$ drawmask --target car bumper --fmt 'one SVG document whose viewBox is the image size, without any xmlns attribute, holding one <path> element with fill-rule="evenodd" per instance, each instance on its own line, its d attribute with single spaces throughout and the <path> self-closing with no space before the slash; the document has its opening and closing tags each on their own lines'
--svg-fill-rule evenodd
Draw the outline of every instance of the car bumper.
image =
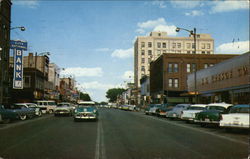
<svg viewBox="0 0 250 159">
<path fill-rule="evenodd" d="M 237 124 L 238 125 L 234 124 L 220 123 L 220 127 L 231 128 L 238 128 L 249 129 L 250 127 L 249 125 Z"/>
<path fill-rule="evenodd" d="M 195 123 L 208 123 L 215 124 L 219 124 L 219 121 L 205 120 L 194 120 Z"/>
</svg>

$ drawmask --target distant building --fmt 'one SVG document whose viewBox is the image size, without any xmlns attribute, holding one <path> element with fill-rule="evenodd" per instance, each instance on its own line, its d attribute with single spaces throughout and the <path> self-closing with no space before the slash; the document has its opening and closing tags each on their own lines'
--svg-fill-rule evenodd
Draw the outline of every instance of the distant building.
<svg viewBox="0 0 250 159">
<path fill-rule="evenodd" d="M 141 102 L 143 106 L 147 106 L 145 105 L 150 104 L 150 77 L 145 75 L 145 76 L 142 77 L 140 81 L 141 88 L 140 90 L 141 100 L 142 100 Z"/>
<path fill-rule="evenodd" d="M 249 104 L 250 100 L 250 52 L 241 55 L 224 61 L 206 69 L 203 69 L 196 72 L 197 78 L 197 89 L 199 92 L 199 98 L 202 103 L 219 102 L 223 102 L 235 104 Z M 193 93 L 194 89 L 194 74 L 188 74 L 188 91 Z"/>
<path fill-rule="evenodd" d="M 9 54 L 10 46 L 9 48 L 10 38 L 10 33 L 11 13 L 11 6 L 12 4 L 10 0 L 0 0 L 0 104 L 8 104 L 10 99 L 9 92 L 10 88 L 9 87 Z"/>
<path fill-rule="evenodd" d="M 156 100 L 161 98 L 161 102 L 177 103 L 190 102 L 188 103 L 194 102 L 191 97 L 188 93 L 187 80 L 187 76 L 192 73 L 196 70 L 205 69 L 211 67 L 216 64 L 236 56 L 236 55 L 215 54 L 211 55 L 203 54 L 164 54 L 160 56 L 160 57 L 150 64 L 150 95 L 152 99 Z"/>
<path fill-rule="evenodd" d="M 70 77 L 66 78 L 60 78 L 60 88 L 59 86 L 60 92 L 60 100 L 62 101 L 75 102 L 79 99 L 78 92 L 78 91 L 75 86 L 76 82 L 74 78 Z"/>
</svg>

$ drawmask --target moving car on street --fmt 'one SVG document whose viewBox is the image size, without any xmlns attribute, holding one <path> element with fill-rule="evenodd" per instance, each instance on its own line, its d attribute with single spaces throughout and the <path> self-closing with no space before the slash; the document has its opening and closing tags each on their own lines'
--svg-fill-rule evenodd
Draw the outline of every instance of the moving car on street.
<svg viewBox="0 0 250 159">
<path fill-rule="evenodd" d="M 62 115 L 66 115 L 71 116 L 73 115 L 74 107 L 69 103 L 65 103 L 65 102 L 63 103 L 58 103 L 57 107 L 55 108 L 54 109 L 54 116 Z"/>
<path fill-rule="evenodd" d="M 249 119 L 250 109 L 250 105 L 235 105 L 230 109 L 229 114 L 222 114 L 221 117 L 220 123 L 220 127 L 231 128 L 240 128 L 249 129 Z"/>
<path fill-rule="evenodd" d="M 95 105 L 95 102 L 91 101 L 82 101 L 84 102 L 79 102 L 77 107 L 76 108 L 74 112 L 74 121 L 84 120 L 89 119 L 94 120 L 98 120 L 98 111 Z"/>
<path fill-rule="evenodd" d="M 205 104 L 194 104 L 187 108 L 187 110 L 183 110 L 181 114 L 181 118 L 180 116 L 181 119 L 186 121 L 189 122 L 193 122 L 195 117 L 195 114 L 200 112 L 204 110 L 205 109 L 207 105 Z"/>
<path fill-rule="evenodd" d="M 168 111 L 168 113 L 166 115 L 167 118 L 172 118 L 172 119 L 176 118 L 180 118 L 181 116 L 182 111 L 188 109 L 188 106 L 189 108 L 190 104 L 178 104 L 170 111 Z"/>
<path fill-rule="evenodd" d="M 214 124 L 219 125 L 220 119 L 220 115 L 223 114 L 228 113 L 230 109 L 232 106 L 232 104 L 222 103 L 211 103 L 213 104 L 208 104 L 204 110 L 196 114 L 194 122 L 199 123 L 202 125 L 200 126 L 204 126 L 208 124 Z"/>
</svg>

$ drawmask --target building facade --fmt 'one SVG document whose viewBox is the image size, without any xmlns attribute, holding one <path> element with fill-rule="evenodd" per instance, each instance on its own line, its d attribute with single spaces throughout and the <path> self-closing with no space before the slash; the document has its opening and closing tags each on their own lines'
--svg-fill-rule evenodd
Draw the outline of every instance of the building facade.
<svg viewBox="0 0 250 159">
<path fill-rule="evenodd" d="M 200 100 L 204 103 L 219 102 L 223 102 L 235 104 L 250 104 L 250 52 L 249 52 L 233 58 L 232 58 L 217 64 L 214 66 L 207 69 L 204 69 L 197 71 L 197 88 L 199 91 L 199 96 Z M 194 74 L 190 74 L 188 77 L 188 91 L 194 91 Z"/>
<path fill-rule="evenodd" d="M 9 51 L 10 35 L 11 15 L 11 6 L 12 4 L 10 0 L 0 0 L 0 104 L 8 104 L 10 99 L 9 92 Z"/>
<path fill-rule="evenodd" d="M 149 70 L 150 62 L 155 60 L 156 59 L 161 55 L 164 53 L 181 54 L 194 54 L 194 40 L 193 36 L 185 37 L 169 37 L 166 32 L 151 32 L 149 36 L 141 36 L 137 37 L 137 39 L 134 44 L 134 69 L 135 85 L 138 89 L 140 86 L 140 81 L 141 77 L 145 75 L 149 75 Z M 214 39 L 208 34 L 197 34 L 196 47 L 196 54 L 214 54 Z"/>
<path fill-rule="evenodd" d="M 162 101 L 173 103 L 189 102 L 194 102 L 194 100 L 188 96 L 187 91 L 188 93 L 187 80 L 187 76 L 192 73 L 198 70 L 208 68 L 214 65 L 223 61 L 231 58 L 237 56 L 237 55 L 214 54 L 210 55 L 206 54 L 164 54 L 160 56 L 160 57 L 150 64 L 150 96 L 154 99 L 161 98 L 161 102 Z"/>
</svg>

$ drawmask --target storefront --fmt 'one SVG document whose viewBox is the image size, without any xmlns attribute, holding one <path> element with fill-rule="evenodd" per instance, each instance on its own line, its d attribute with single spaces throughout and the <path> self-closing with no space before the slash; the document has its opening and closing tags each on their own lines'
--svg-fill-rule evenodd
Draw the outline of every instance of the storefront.
<svg viewBox="0 0 250 159">
<path fill-rule="evenodd" d="M 246 104 L 250 103 L 250 52 L 241 55 L 222 62 L 206 69 L 203 69 L 196 72 L 196 82 L 197 90 L 199 94 L 199 102 L 202 103 L 223 102 L 237 104 Z M 194 77 L 195 77 L 194 73 L 188 76 L 188 92 L 194 92 L 194 87 L 195 83 Z"/>
</svg>

